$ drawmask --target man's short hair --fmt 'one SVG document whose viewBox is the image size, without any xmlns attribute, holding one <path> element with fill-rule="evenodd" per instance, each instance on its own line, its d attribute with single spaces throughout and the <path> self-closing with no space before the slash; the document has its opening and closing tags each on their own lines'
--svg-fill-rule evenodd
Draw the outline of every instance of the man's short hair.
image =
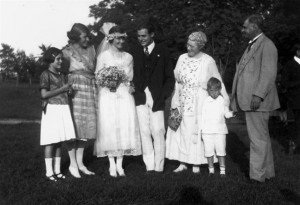
<svg viewBox="0 0 300 205">
<path fill-rule="evenodd" d="M 149 34 L 151 33 L 155 33 L 155 29 L 152 23 L 147 21 L 145 22 L 141 22 L 139 25 L 138 23 L 137 30 L 138 31 L 142 29 L 147 29 Z"/>
<path fill-rule="evenodd" d="M 257 14 L 252 14 L 254 15 L 251 15 L 247 18 L 249 22 L 249 23 L 256 24 L 258 28 L 262 30 L 263 26 L 263 21 L 264 21 L 262 16 Z"/>
</svg>

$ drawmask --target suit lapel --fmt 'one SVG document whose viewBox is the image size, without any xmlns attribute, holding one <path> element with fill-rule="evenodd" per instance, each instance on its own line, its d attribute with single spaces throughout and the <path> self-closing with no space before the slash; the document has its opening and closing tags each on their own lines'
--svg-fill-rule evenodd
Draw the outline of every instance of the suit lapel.
<svg viewBox="0 0 300 205">
<path fill-rule="evenodd" d="M 160 50 L 158 45 L 156 43 L 155 46 L 150 55 L 151 63 L 151 73 L 153 72 L 155 68 L 160 57 L 159 50 Z"/>
<path fill-rule="evenodd" d="M 244 53 L 239 63 L 238 70 L 239 68 L 239 73 L 241 73 L 244 69 L 250 60 L 262 43 L 265 38 L 265 36 L 263 33 L 257 40 L 257 42 L 255 42 L 249 52 L 248 52 L 246 47 L 246 51 L 245 49 Z"/>
</svg>

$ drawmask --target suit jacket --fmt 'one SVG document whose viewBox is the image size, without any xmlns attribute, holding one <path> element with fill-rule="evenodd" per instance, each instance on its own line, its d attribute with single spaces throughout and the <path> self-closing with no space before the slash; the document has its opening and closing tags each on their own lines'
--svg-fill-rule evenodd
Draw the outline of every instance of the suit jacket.
<svg viewBox="0 0 300 205">
<path fill-rule="evenodd" d="M 134 62 L 134 75 L 133 80 L 135 87 L 134 99 L 135 99 L 136 106 L 146 104 L 146 96 L 144 90 L 148 86 L 149 90 L 151 93 L 153 100 L 153 105 L 152 110 L 153 112 L 165 109 L 165 101 L 171 94 L 174 88 L 175 80 L 173 71 L 173 67 L 171 63 L 169 52 L 165 46 L 159 44 L 155 44 L 155 46 L 150 55 L 151 63 L 149 84 L 147 85 L 146 84 L 145 57 L 146 59 L 142 46 L 137 46 L 131 49 L 130 53 L 132 54 Z"/>
<path fill-rule="evenodd" d="M 271 111 L 279 108 L 280 107 L 277 90 L 275 82 L 276 77 L 277 73 L 277 50 L 273 42 L 263 34 L 256 40 L 249 52 L 246 49 L 237 67 L 233 83 L 232 92 L 232 100 L 231 105 L 232 109 L 236 111 L 238 105 L 241 110 L 246 111 L 251 111 L 250 106 L 253 94 L 263 99 L 260 106 L 256 111 Z"/>
<path fill-rule="evenodd" d="M 293 59 L 287 63 L 282 72 L 282 84 L 287 90 L 287 94 L 289 106 L 293 109 L 300 109 L 300 64 L 298 63 Z"/>
</svg>

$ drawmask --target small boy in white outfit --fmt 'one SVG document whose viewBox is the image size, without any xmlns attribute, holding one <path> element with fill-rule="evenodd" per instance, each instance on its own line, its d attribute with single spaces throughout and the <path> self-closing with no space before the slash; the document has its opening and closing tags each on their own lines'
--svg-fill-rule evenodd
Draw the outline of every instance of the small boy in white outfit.
<svg viewBox="0 0 300 205">
<path fill-rule="evenodd" d="M 202 140 L 203 138 L 205 153 L 205 157 L 207 157 L 208 163 L 209 173 L 210 175 L 214 174 L 214 156 L 216 152 L 218 158 L 220 167 L 220 173 L 221 177 L 225 177 L 225 173 L 226 139 L 226 134 L 228 134 L 228 130 L 225 122 L 225 118 L 233 117 L 233 112 L 229 111 L 228 105 L 226 106 L 223 98 L 220 93 L 222 85 L 220 80 L 213 77 L 208 80 L 207 86 L 207 90 L 209 95 L 204 101 L 202 109 L 201 128 Z"/>
</svg>

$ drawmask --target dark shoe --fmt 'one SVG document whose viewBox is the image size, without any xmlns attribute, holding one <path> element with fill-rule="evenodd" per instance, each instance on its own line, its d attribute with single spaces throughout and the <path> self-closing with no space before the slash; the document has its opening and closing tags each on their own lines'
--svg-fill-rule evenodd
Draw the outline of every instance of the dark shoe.
<svg viewBox="0 0 300 205">
<path fill-rule="evenodd" d="M 54 174 L 50 176 L 46 176 L 47 181 L 57 182 L 57 179 L 55 174 Z"/>
<path fill-rule="evenodd" d="M 209 177 L 214 177 L 215 173 L 211 172 L 209 173 Z"/>
<path fill-rule="evenodd" d="M 59 174 L 55 174 L 56 179 L 61 180 L 65 179 L 67 177 L 61 173 L 57 173 Z"/>
<path fill-rule="evenodd" d="M 222 178 L 226 178 L 226 175 L 224 174 L 220 174 L 221 179 Z"/>
<path fill-rule="evenodd" d="M 265 183 L 263 182 L 252 179 L 249 179 L 248 183 L 249 181 L 249 184 L 256 185 L 261 185 Z"/>
<path fill-rule="evenodd" d="M 146 175 L 152 175 L 156 172 L 153 170 L 147 170 L 146 173 Z"/>
</svg>

